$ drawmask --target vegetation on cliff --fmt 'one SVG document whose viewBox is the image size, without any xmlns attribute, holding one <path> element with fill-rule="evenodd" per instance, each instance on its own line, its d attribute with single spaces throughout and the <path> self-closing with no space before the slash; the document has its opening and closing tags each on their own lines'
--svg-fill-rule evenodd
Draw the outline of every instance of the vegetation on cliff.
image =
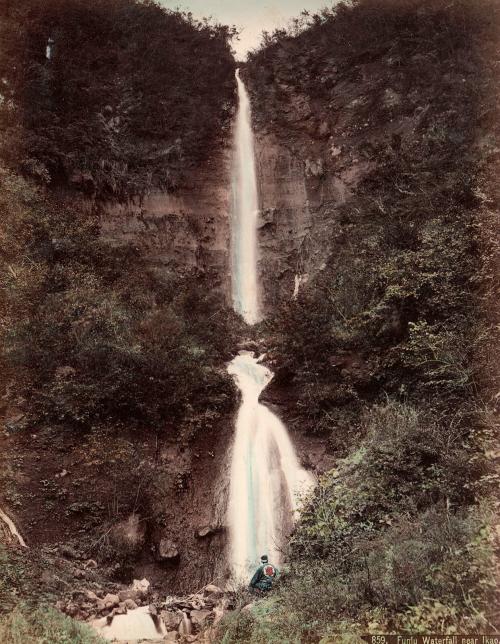
<svg viewBox="0 0 500 644">
<path fill-rule="evenodd" d="M 5 358 L 15 378 L 17 392 L 29 401 L 29 414 L 40 421 L 87 428 L 96 423 L 125 422 L 171 432 L 188 413 L 222 409 L 231 397 L 228 381 L 220 368 L 227 351 L 223 339 L 231 336 L 228 316 L 222 316 L 216 295 L 197 293 L 203 280 L 177 276 L 161 279 L 152 275 L 145 262 L 132 248 L 113 248 L 100 241 L 97 216 L 43 194 L 24 180 L 3 171 L 1 175 L 2 185 L 0 200 L 4 218 L 2 224 L 4 263 L 3 293 L 5 297 L 3 320 Z M 212 316 L 211 325 L 204 324 L 209 312 Z"/>
<path fill-rule="evenodd" d="M 163 9 L 154 3 L 129 0 L 106 0 L 90 4 L 76 0 L 45 2 L 2 3 L 1 27 L 3 98 L 0 107 L 3 170 L 1 176 L 3 273 L 2 294 L 5 304 L 2 325 L 7 361 L 24 396 L 30 398 L 30 413 L 46 420 L 83 424 L 126 419 L 147 425 L 175 425 L 194 404 L 206 409 L 228 392 L 216 369 L 226 348 L 222 339 L 229 334 L 226 316 L 222 316 L 217 295 L 198 295 L 202 276 L 161 278 L 151 274 L 144 259 L 131 247 L 115 248 L 99 240 L 99 202 L 139 196 L 154 186 L 172 188 L 182 172 L 205 158 L 214 141 L 221 138 L 234 91 L 233 63 L 229 43 L 231 30 L 207 22 L 197 23 L 188 15 Z M 85 190 L 92 199 L 79 200 L 74 188 Z M 52 55 L 46 59 L 46 46 L 50 37 L 54 42 Z M 205 325 L 203 316 L 211 316 L 211 324 Z"/>
<path fill-rule="evenodd" d="M 195 21 L 191 15 L 165 9 L 153 1 L 125 0 L 24 0 L 20 2 L 2 1 L 0 5 L 0 25 L 2 96 L 0 107 L 0 153 L 3 161 L 42 182 L 71 187 L 100 199 L 124 199 L 144 194 L 151 186 L 176 189 L 188 169 L 206 158 L 214 144 L 220 141 L 229 123 L 234 97 L 234 62 L 230 47 L 233 30 L 225 26 Z"/>
<path fill-rule="evenodd" d="M 489 630 L 499 621 L 495 611 L 491 488 L 496 483 L 493 414 L 495 382 L 490 350 L 496 334 L 488 312 L 499 288 L 492 278 L 494 242 L 484 240 L 495 233 L 490 220 L 499 198 L 490 170 L 497 157 L 496 59 L 500 16 L 495 2 L 359 0 L 298 21 L 291 30 L 267 34 L 263 47 L 252 54 L 246 72 L 254 99 L 256 119 L 286 145 L 312 137 L 321 162 L 318 183 L 340 173 L 341 165 L 367 164 L 368 172 L 343 205 L 333 210 L 336 224 L 329 263 L 294 301 L 284 302 L 268 325 L 280 383 L 297 394 L 296 424 L 324 435 L 340 464 L 324 477 L 306 507 L 290 548 L 290 571 L 270 604 L 229 623 L 224 642 L 327 641 L 341 630 L 386 631 L 393 628 L 414 632 Z"/>
<path fill-rule="evenodd" d="M 174 191 L 191 171 L 206 162 L 225 139 L 234 100 L 234 62 L 230 47 L 232 30 L 150 2 L 131 0 L 28 0 L 20 2 L 0 1 L 0 200 L 2 219 L 0 226 L 0 330 L 2 342 L 2 409 L 16 416 L 4 438 L 9 447 L 2 455 L 1 500 L 22 519 L 20 525 L 42 543 L 57 516 L 57 540 L 72 539 L 80 552 L 107 560 L 111 576 L 129 576 L 128 562 L 144 550 L 153 561 L 161 527 L 165 525 L 165 496 L 179 494 L 187 488 L 190 467 L 183 462 L 173 475 L 159 458 L 159 446 L 167 442 L 183 450 L 198 433 L 210 431 L 233 404 L 232 386 L 223 366 L 235 341 L 236 316 L 226 309 L 222 295 L 212 289 L 211 277 L 195 272 L 154 271 L 135 246 L 113 246 L 101 239 L 99 227 L 102 210 L 133 198 L 136 202 L 153 189 Z M 114 526 L 131 513 L 142 518 L 139 544 L 134 551 L 111 544 Z M 52 615 L 36 614 L 28 626 L 18 613 L 0 628 L 41 631 L 55 643 Z M 23 563 L 9 556 L 0 559 L 0 570 L 6 577 Z M 62 462 L 69 453 L 75 484 L 59 477 Z M 11 592 L 0 583 L 1 611 L 12 609 Z M 36 591 L 14 584 L 25 599 Z M 19 470 L 28 474 L 19 482 Z"/>
</svg>

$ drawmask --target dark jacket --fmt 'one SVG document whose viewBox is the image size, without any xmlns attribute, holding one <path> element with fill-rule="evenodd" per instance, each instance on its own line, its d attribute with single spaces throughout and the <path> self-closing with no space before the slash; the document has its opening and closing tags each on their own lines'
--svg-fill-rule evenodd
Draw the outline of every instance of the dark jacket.
<svg viewBox="0 0 500 644">
<path fill-rule="evenodd" d="M 265 592 L 271 590 L 273 582 L 278 575 L 278 569 L 271 564 L 267 563 L 263 564 L 257 569 L 250 582 L 250 587 L 254 589 L 258 589 Z"/>
</svg>

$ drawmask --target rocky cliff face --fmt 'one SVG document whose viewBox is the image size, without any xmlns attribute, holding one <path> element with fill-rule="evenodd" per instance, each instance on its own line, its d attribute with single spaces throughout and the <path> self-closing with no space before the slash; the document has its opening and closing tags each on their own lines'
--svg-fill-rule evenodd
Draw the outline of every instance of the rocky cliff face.
<svg viewBox="0 0 500 644">
<path fill-rule="evenodd" d="M 325 163 L 323 146 L 305 134 L 304 138 L 290 141 L 280 140 L 272 130 L 257 124 L 256 152 L 261 201 L 261 216 L 259 228 L 259 268 L 265 309 L 269 310 L 278 297 L 288 299 L 296 296 L 301 284 L 307 281 L 323 268 L 331 252 L 336 220 L 335 213 L 337 208 L 344 203 L 366 168 L 366 164 L 343 169 L 337 174 L 332 172 Z"/>
<path fill-rule="evenodd" d="M 230 202 L 231 196 L 230 167 L 231 151 L 228 147 L 218 150 L 201 167 L 193 168 L 184 184 L 175 193 L 155 192 L 147 196 L 144 200 L 108 207 L 101 221 L 102 234 L 105 239 L 117 245 L 129 243 L 140 249 L 155 270 L 162 272 L 174 270 L 184 273 L 195 270 L 213 278 L 214 287 L 220 289 L 229 296 L 230 290 L 229 246 L 230 228 Z"/>
<path fill-rule="evenodd" d="M 51 427 L 27 437 L 18 433 L 2 440 L 2 464 L 7 475 L 11 473 L 11 466 L 6 465 L 16 456 L 23 465 L 7 485 L 4 493 L 29 548 L 40 548 L 54 556 L 54 565 L 58 566 L 68 560 L 72 562 L 71 574 L 75 579 L 93 582 L 103 579 L 128 580 L 145 576 L 156 590 L 164 592 L 188 592 L 214 580 L 224 585 L 229 571 L 226 556 L 227 539 L 226 518 L 228 446 L 231 442 L 234 419 L 229 413 L 214 427 L 206 428 L 191 442 L 164 441 L 131 432 L 120 437 L 108 435 L 61 437 Z"/>
<path fill-rule="evenodd" d="M 257 56 L 246 69 L 246 81 L 252 95 L 257 161 L 262 209 L 259 240 L 261 280 L 264 286 L 264 304 L 268 310 L 279 297 L 292 298 L 298 282 L 304 283 L 313 278 L 342 244 L 345 249 L 349 241 L 348 224 L 339 214 L 339 209 L 347 204 L 352 207 L 354 218 L 359 215 L 356 210 L 357 187 L 391 157 L 397 156 L 425 126 L 431 100 L 428 81 L 421 81 L 422 86 L 410 92 L 405 85 L 399 67 L 401 61 L 384 50 L 372 56 L 360 57 L 348 63 L 322 52 L 308 51 L 299 40 L 276 44 L 268 55 Z M 406 62 L 416 79 L 424 62 L 418 53 Z M 450 78 L 450 82 L 458 83 L 462 79 Z"/>
<path fill-rule="evenodd" d="M 264 309 L 269 310 L 278 297 L 287 299 L 293 297 L 298 281 L 301 285 L 323 268 L 330 253 L 334 234 L 336 209 L 347 201 L 358 182 L 370 168 L 370 164 L 356 159 L 354 163 L 347 163 L 342 157 L 343 150 L 333 143 L 328 123 L 311 123 L 306 98 L 296 95 L 290 104 L 288 116 L 299 129 L 290 137 L 284 138 L 273 124 L 266 123 L 262 112 L 257 112 L 255 120 L 255 144 L 260 203 L 259 238 L 259 269 Z M 230 302 L 231 177 L 232 139 L 230 135 L 226 147 L 217 152 L 202 166 L 191 171 L 187 182 L 174 193 L 154 192 L 144 199 L 108 207 L 101 219 L 102 238 L 117 245 L 130 243 L 141 251 L 154 269 L 160 272 L 176 271 L 185 272 L 198 271 L 211 277 L 215 288 L 220 289 Z M 336 158 L 336 167 L 332 168 L 331 158 Z"/>
</svg>

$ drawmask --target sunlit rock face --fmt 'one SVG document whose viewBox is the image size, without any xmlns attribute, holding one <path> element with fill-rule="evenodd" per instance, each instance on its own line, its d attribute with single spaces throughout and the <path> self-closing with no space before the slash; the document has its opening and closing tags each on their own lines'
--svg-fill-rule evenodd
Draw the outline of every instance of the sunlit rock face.
<svg viewBox="0 0 500 644">
<path fill-rule="evenodd" d="M 367 168 L 361 165 L 335 173 L 323 161 L 324 149 L 308 136 L 288 142 L 276 136 L 269 127 L 264 128 L 257 125 L 255 141 L 257 176 L 261 199 L 258 231 L 259 259 L 258 274 L 262 284 L 263 308 L 265 312 L 271 310 L 279 298 L 291 299 L 294 295 L 296 281 L 305 282 L 322 270 L 331 253 L 336 241 L 335 237 L 338 226 L 337 209 L 347 201 Z"/>
</svg>

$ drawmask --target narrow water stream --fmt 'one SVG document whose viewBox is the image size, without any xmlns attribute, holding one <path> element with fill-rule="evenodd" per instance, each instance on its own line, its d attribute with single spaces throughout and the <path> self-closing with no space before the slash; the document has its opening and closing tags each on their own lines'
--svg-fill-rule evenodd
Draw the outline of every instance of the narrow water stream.
<svg viewBox="0 0 500 644">
<path fill-rule="evenodd" d="M 232 283 L 233 305 L 236 312 L 240 314 L 249 325 L 254 324 L 261 319 L 258 297 L 257 280 L 257 235 L 258 197 L 254 149 L 254 139 L 251 124 L 251 113 L 249 96 L 237 70 L 236 75 L 239 102 L 236 120 L 232 184 L 233 190 L 232 234 Z"/>
</svg>

